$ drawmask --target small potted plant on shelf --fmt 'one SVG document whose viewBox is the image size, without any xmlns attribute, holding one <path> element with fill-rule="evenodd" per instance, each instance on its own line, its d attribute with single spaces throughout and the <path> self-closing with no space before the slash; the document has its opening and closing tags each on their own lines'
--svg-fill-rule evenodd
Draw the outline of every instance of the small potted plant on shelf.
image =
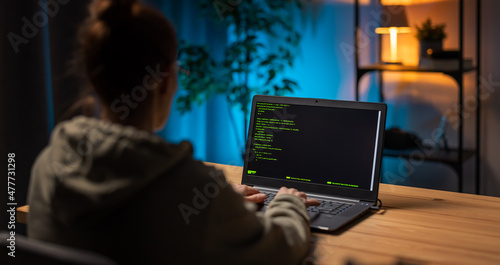
<svg viewBox="0 0 500 265">
<path fill-rule="evenodd" d="M 445 32 L 446 24 L 439 24 L 433 25 L 431 19 L 429 18 L 419 27 L 418 25 L 416 26 L 417 32 L 416 36 L 419 41 L 420 45 L 420 58 L 422 58 L 432 54 L 433 51 L 438 51 L 443 49 L 443 40 L 448 36 Z"/>
</svg>

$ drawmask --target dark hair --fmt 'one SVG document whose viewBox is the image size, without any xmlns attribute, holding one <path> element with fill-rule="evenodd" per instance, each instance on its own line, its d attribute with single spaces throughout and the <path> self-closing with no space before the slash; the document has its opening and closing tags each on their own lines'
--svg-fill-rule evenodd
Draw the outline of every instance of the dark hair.
<svg viewBox="0 0 500 265">
<path fill-rule="evenodd" d="M 80 42 L 86 73 L 93 87 L 103 103 L 109 104 L 120 98 L 122 94 L 129 95 L 135 86 L 142 86 L 146 76 L 150 75 L 150 70 L 160 68 L 162 72 L 176 60 L 177 44 L 174 28 L 168 19 L 160 12 L 141 3 L 137 0 L 94 0 L 90 6 L 90 16 L 81 28 L 80 35 Z M 148 96 L 144 105 L 152 98 Z M 137 107 L 136 112 L 141 110 Z"/>
</svg>

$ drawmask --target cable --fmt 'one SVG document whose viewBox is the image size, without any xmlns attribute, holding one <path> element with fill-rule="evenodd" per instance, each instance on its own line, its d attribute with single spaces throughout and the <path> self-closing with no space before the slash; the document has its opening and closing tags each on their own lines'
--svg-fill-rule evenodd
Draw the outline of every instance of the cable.
<svg viewBox="0 0 500 265">
<path fill-rule="evenodd" d="M 376 210 L 380 210 L 380 209 L 382 206 L 382 201 L 379 199 L 377 199 L 377 203 L 378 201 L 377 205 L 370 207 L 371 209 Z"/>
</svg>

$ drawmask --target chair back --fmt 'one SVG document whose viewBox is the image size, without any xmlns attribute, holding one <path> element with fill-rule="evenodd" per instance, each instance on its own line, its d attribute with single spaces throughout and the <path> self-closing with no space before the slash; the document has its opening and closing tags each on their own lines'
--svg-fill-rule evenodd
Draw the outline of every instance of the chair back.
<svg viewBox="0 0 500 265">
<path fill-rule="evenodd" d="M 0 264 L 17 264 L 24 265 L 24 264 L 55 265 L 118 265 L 114 261 L 100 254 L 85 250 L 81 250 L 73 248 L 28 238 L 18 234 L 15 235 L 15 241 L 11 240 L 12 238 L 8 232 L 0 232 L 0 246 L 3 250 L 0 256 Z M 10 256 L 9 252 L 14 253 L 15 257 Z"/>
</svg>

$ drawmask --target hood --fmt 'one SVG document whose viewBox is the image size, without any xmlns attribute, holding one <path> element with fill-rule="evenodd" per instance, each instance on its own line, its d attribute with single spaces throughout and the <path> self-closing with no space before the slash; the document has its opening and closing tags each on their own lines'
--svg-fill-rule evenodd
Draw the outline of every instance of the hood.
<svg viewBox="0 0 500 265">
<path fill-rule="evenodd" d="M 192 146 L 186 141 L 178 145 L 170 144 L 154 134 L 128 126 L 123 126 L 87 117 L 80 116 L 60 124 L 54 129 L 50 143 L 36 163 L 33 174 L 39 174 L 48 177 L 50 184 L 45 194 L 51 194 L 51 208 L 62 222 L 87 221 L 97 218 L 103 213 L 130 201 L 142 190 L 160 177 L 168 177 L 168 172 L 174 170 L 183 160 L 192 159 Z M 41 179 L 42 176 L 34 176 Z"/>
</svg>

